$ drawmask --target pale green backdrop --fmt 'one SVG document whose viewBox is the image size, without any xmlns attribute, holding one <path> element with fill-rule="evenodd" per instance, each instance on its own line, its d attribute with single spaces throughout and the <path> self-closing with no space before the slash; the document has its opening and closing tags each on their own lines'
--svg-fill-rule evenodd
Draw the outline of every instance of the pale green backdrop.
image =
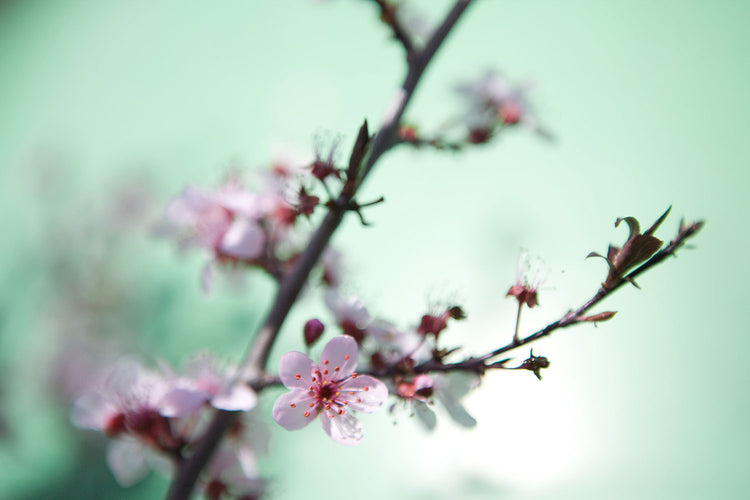
<svg viewBox="0 0 750 500">
<path fill-rule="evenodd" d="M 671 203 L 674 212 L 659 234 L 669 239 L 681 217 L 708 221 L 695 246 L 640 280 L 642 290 L 625 289 L 603 305 L 620 312 L 612 322 L 562 332 L 534 347 L 553 361 L 541 384 L 527 372 L 491 373 L 466 405 L 479 422 L 476 430 L 461 430 L 445 417 L 431 436 L 404 414 L 364 416 L 365 440 L 356 450 L 340 447 L 315 426 L 292 434 L 272 426 L 272 454 L 261 463 L 271 481 L 270 498 L 549 499 L 747 498 L 749 381 L 746 365 L 748 278 L 746 222 L 748 190 L 750 4 L 742 1 L 476 1 L 432 66 L 408 114 L 415 121 L 434 127 L 460 107 L 450 89 L 492 67 L 536 84 L 531 96 L 540 119 L 557 137 L 552 144 L 519 130 L 488 146 L 458 154 L 400 150 L 383 158 L 362 199 L 385 196 L 388 202 L 368 211 L 372 229 L 349 219 L 334 241 L 348 255 L 348 290 L 362 295 L 374 313 L 407 325 L 416 322 L 431 298 L 459 297 L 470 318 L 449 331 L 445 340 L 477 353 L 508 340 L 516 316 L 512 301 L 503 298 L 515 275 L 515 260 L 521 246 L 542 257 L 552 272 L 540 296 L 541 307 L 525 317 L 524 330 L 542 326 L 589 297 L 603 276 L 605 264 L 582 257 L 626 236 L 611 225 L 617 216 L 635 215 L 648 224 Z M 159 498 L 167 484 L 157 476 L 130 490 L 119 490 L 103 463 L 103 439 L 72 428 L 67 419 L 69 400 L 60 392 L 57 362 L 84 329 L 105 338 L 123 338 L 126 350 L 176 361 L 205 345 L 227 359 L 235 359 L 270 301 L 268 280 L 254 275 L 240 294 L 221 284 L 208 299 L 197 290 L 202 258 L 194 254 L 179 256 L 170 242 L 153 238 L 149 230 L 165 203 L 187 184 L 216 184 L 232 166 L 249 169 L 268 163 L 275 143 L 311 152 L 317 137 L 342 133 L 347 149 L 363 117 L 376 125 L 404 71 L 401 52 L 366 1 L 24 1 L 0 4 L 0 318 L 0 498 Z M 274 360 L 286 349 L 298 348 L 302 322 L 319 309 L 315 292 L 291 317 Z M 120 197 L 148 189 L 135 203 L 145 214 L 128 224 L 115 209 Z M 421 0 L 415 3 L 436 20 L 451 2 Z M 263 404 L 267 414 L 276 393 L 269 393 Z"/>
</svg>

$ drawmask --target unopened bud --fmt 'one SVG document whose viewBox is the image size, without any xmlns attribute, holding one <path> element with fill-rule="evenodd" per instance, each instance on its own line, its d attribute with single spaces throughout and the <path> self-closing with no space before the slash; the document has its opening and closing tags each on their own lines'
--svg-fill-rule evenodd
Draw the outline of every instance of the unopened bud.
<svg viewBox="0 0 750 500">
<path fill-rule="evenodd" d="M 304 329 L 304 338 L 305 342 L 308 347 L 312 346 L 322 335 L 324 331 L 324 326 L 322 322 L 316 319 L 311 319 L 305 324 Z"/>
</svg>

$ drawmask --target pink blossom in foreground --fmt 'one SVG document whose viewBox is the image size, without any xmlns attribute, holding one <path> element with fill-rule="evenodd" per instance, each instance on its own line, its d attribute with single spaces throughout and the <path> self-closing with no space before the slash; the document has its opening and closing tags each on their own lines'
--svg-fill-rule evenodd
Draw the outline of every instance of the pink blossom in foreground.
<svg viewBox="0 0 750 500">
<path fill-rule="evenodd" d="M 389 392 L 384 384 L 371 376 L 357 375 L 354 371 L 357 364 L 357 343 L 352 337 L 345 335 L 334 337 L 324 348 L 318 365 L 303 353 L 295 351 L 285 353 L 279 363 L 279 375 L 283 383 L 291 392 L 281 395 L 274 404 L 273 417 L 276 422 L 287 430 L 296 430 L 304 427 L 320 415 L 323 428 L 328 435 L 337 442 L 349 446 L 357 445 L 362 440 L 362 428 L 360 422 L 352 415 L 351 410 L 369 413 L 374 412 L 383 404 Z"/>
</svg>

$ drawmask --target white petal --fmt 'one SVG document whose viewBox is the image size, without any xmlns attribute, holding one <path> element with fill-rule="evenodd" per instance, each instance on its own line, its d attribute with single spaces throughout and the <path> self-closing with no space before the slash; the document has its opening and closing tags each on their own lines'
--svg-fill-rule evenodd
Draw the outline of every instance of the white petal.
<svg viewBox="0 0 750 500">
<path fill-rule="evenodd" d="M 265 244 L 265 235 L 263 231 L 256 223 L 245 220 L 240 220 L 233 222 L 221 240 L 220 247 L 221 251 L 230 256 L 242 259 L 253 259 L 258 257 L 262 254 Z"/>
<path fill-rule="evenodd" d="M 322 352 L 319 366 L 321 370 L 329 369 L 328 379 L 332 380 L 342 380 L 352 375 L 357 365 L 357 346 L 356 342 L 351 336 L 345 335 L 340 335 L 332 339 L 327 343 Z"/>
<path fill-rule="evenodd" d="M 97 430 L 102 430 L 109 416 L 114 415 L 117 411 L 113 404 L 104 396 L 96 392 L 88 392 L 77 398 L 71 410 L 71 419 L 74 425 L 81 428 L 85 428 Z"/>
<path fill-rule="evenodd" d="M 413 404 L 413 408 L 416 415 L 420 422 L 430 431 L 434 430 L 436 426 L 436 416 L 434 412 L 426 403 L 419 401 L 414 400 Z"/>
<path fill-rule="evenodd" d="M 321 416 L 321 422 L 324 430 L 334 441 L 347 446 L 353 446 L 358 445 L 361 441 L 363 436 L 361 423 L 353 416 L 347 412 L 340 415 L 333 413 L 333 418 L 325 412 Z"/>
<path fill-rule="evenodd" d="M 305 426 L 317 417 L 318 411 L 314 408 L 310 408 L 309 405 L 313 400 L 305 391 L 297 389 L 281 395 L 276 401 L 273 408 L 272 415 L 275 421 L 287 430 L 296 430 Z M 305 412 L 308 412 L 308 416 L 304 416 Z"/>
<path fill-rule="evenodd" d="M 180 418 L 185 417 L 194 413 L 210 398 L 206 392 L 183 387 L 177 387 L 168 391 L 157 403 L 160 412 L 163 416 Z"/>
<path fill-rule="evenodd" d="M 211 401 L 211 405 L 215 408 L 230 411 L 247 411 L 255 407 L 257 401 L 257 397 L 254 391 L 249 387 L 242 383 L 236 383 L 227 390 L 223 391 L 214 397 Z"/>
<path fill-rule="evenodd" d="M 376 411 L 386 401 L 388 394 L 388 390 L 384 383 L 370 376 L 363 375 L 346 381 L 340 388 L 342 399 L 348 401 L 348 407 L 354 410 L 369 413 Z"/>
<path fill-rule="evenodd" d="M 144 446 L 131 438 L 117 440 L 110 444 L 107 453 L 107 463 L 119 485 L 125 487 L 133 485 L 145 477 L 148 471 L 144 453 Z"/>
<path fill-rule="evenodd" d="M 279 362 L 279 375 L 283 384 L 290 389 L 294 388 L 307 390 L 309 386 L 313 384 L 312 381 L 313 372 L 317 367 L 308 356 L 298 351 L 291 351 L 283 354 Z"/>
</svg>

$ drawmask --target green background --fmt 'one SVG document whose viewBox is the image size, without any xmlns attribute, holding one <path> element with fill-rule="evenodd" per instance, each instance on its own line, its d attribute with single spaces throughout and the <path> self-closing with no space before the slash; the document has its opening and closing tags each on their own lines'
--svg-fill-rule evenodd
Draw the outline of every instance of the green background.
<svg viewBox="0 0 750 500">
<path fill-rule="evenodd" d="M 445 341 L 477 354 L 509 340 L 516 312 L 504 293 L 515 278 L 515 261 L 521 246 L 542 257 L 550 271 L 538 308 L 523 317 L 523 332 L 543 326 L 591 295 L 606 271 L 603 262 L 582 260 L 588 252 L 625 239 L 626 230 L 611 226 L 617 216 L 633 215 L 648 225 L 670 204 L 675 208 L 658 235 L 670 239 L 681 217 L 708 221 L 694 246 L 639 280 L 642 290 L 628 287 L 601 307 L 621 311 L 612 322 L 562 331 L 534 347 L 553 362 L 541 384 L 527 372 L 490 373 L 465 403 L 480 424 L 468 432 L 444 416 L 430 435 L 404 413 L 364 415 L 365 439 L 355 450 L 334 444 L 316 425 L 290 434 L 272 424 L 271 456 L 262 459 L 262 472 L 271 479 L 270 498 L 422 498 L 519 499 L 744 498 L 748 489 L 748 371 L 745 365 L 748 286 L 745 216 L 748 211 L 749 3 L 741 1 L 481 1 L 474 4 L 437 57 L 407 114 L 429 130 L 460 110 L 451 88 L 497 67 L 513 80 L 536 82 L 531 97 L 539 118 L 557 137 L 551 144 L 524 130 L 511 131 L 492 144 L 457 154 L 401 149 L 386 156 L 366 186 L 362 201 L 385 195 L 387 202 L 366 212 L 374 227 L 363 228 L 351 217 L 333 240 L 347 255 L 347 291 L 363 296 L 372 313 L 406 326 L 415 323 L 433 299 L 459 299 L 470 319 L 449 329 Z M 204 346 L 234 361 L 271 300 L 272 287 L 265 277 L 253 274 L 242 292 L 220 283 L 208 298 L 197 289 L 202 255 L 178 253 L 171 242 L 152 237 L 162 207 L 187 184 L 216 185 L 231 168 L 251 169 L 267 164 L 277 142 L 310 153 L 320 138 L 343 134 L 342 160 L 363 117 L 376 125 L 405 70 L 401 52 L 367 1 L 30 1 L 0 3 L 0 311 L 0 498 L 149 498 L 162 496 L 166 483 L 158 475 L 129 490 L 119 490 L 103 462 L 104 440 L 68 424 L 69 395 L 61 389 L 60 362 L 102 347 L 175 362 Z M 314 289 L 290 317 L 273 359 L 298 346 L 302 322 L 320 311 L 320 291 Z M 436 21 L 450 2 L 416 1 Z M 135 196 L 142 215 L 126 222 L 122 202 Z M 267 415 L 276 393 L 268 393 L 261 408 Z M 89 347 L 83 331 L 99 340 Z"/>
</svg>

